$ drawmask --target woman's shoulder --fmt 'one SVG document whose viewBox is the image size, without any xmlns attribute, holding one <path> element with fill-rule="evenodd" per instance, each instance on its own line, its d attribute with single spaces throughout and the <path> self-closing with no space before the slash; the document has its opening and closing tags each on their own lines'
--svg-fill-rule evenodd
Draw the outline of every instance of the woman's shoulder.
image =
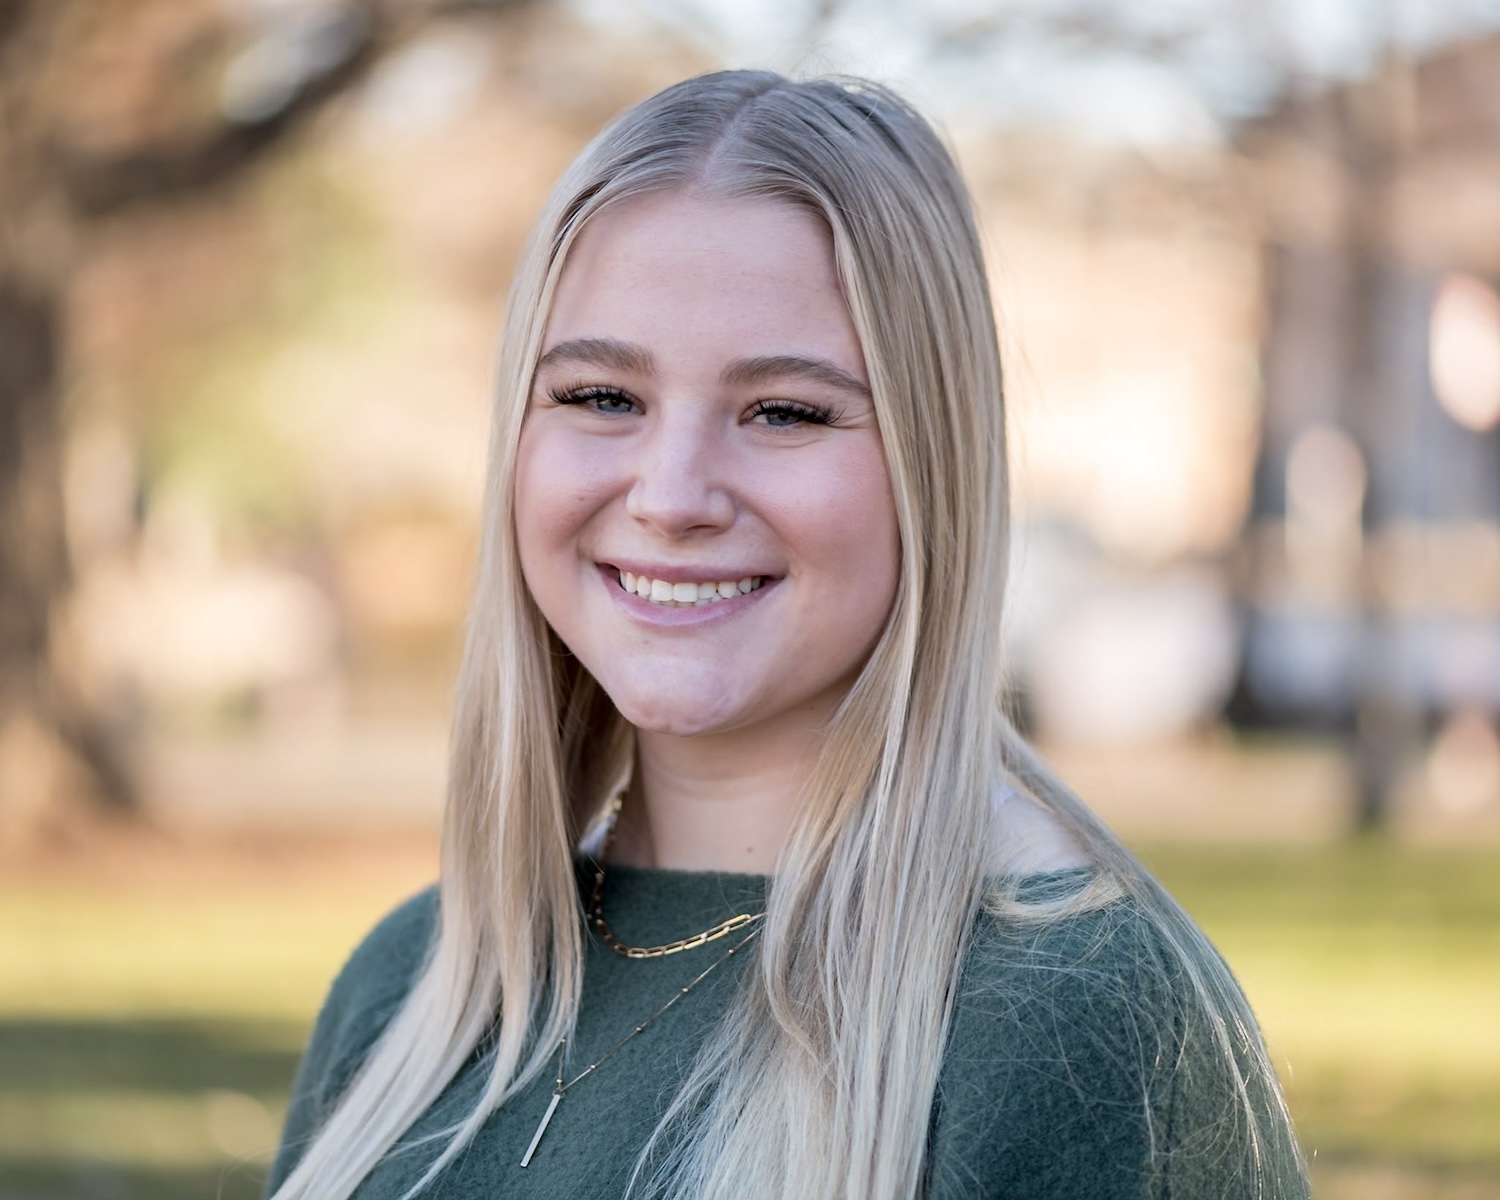
<svg viewBox="0 0 1500 1200">
<path fill-rule="evenodd" d="M 1094 867 L 1067 867 L 994 882 L 975 926 L 964 971 L 975 987 L 983 986 L 986 974 L 996 971 L 1007 977 L 1020 970 L 1046 984 L 1092 980 L 1102 982 L 1122 975 L 1176 975 L 1176 957 L 1172 954 L 1161 922 L 1130 894 L 1111 884 Z"/>
<path fill-rule="evenodd" d="M 1131 1197 L 1154 1196 L 1170 1174 L 1170 1187 L 1206 1185 L 1215 1196 L 1248 1195 L 1234 1179 L 1242 1173 L 1235 1067 L 1211 1036 L 1211 1021 L 1183 955 L 1163 925 L 1143 904 L 1126 895 L 1069 909 L 1097 880 L 1087 869 L 1034 875 L 1000 890 L 1002 899 L 980 915 L 962 971 L 939 1087 L 932 1155 L 934 1196 Z"/>
<path fill-rule="evenodd" d="M 425 957 L 437 928 L 439 912 L 438 887 L 434 884 L 416 893 L 387 912 L 360 941 L 342 968 L 334 984 L 333 993 L 348 989 L 368 997 L 394 991 L 402 994 Z"/>
<path fill-rule="evenodd" d="M 1166 1019 L 1192 996 L 1192 986 L 1160 923 L 1130 896 L 1099 894 L 1092 869 L 1068 869 L 1025 877 L 1001 889 L 976 922 L 962 970 L 955 1019 L 974 1035 L 987 1034 L 1013 1047 L 1014 1039 L 1046 1037 L 1061 1051 L 1075 1051 L 1094 1038 L 1119 1039 L 1124 1017 L 1136 1032 L 1153 1020 Z"/>
<path fill-rule="evenodd" d="M 388 912 L 359 943 L 336 977 L 318 1015 L 294 1085 L 279 1154 L 271 1178 L 271 1191 L 285 1178 L 302 1149 L 336 1099 L 341 1094 L 404 999 L 424 963 L 438 927 L 438 891 L 434 885 L 418 893 Z"/>
<path fill-rule="evenodd" d="M 336 976 L 318 1018 L 313 1037 L 313 1046 L 326 1051 L 333 1062 L 363 1056 L 403 1001 L 423 963 L 438 928 L 439 911 L 437 886 L 430 886 L 393 908 L 361 940 Z"/>
</svg>

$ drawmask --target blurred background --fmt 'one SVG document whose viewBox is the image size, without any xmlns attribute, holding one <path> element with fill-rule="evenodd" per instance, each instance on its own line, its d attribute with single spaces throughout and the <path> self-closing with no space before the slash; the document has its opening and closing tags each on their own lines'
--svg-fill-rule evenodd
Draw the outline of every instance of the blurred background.
<svg viewBox="0 0 1500 1200">
<path fill-rule="evenodd" d="M 895 84 L 943 126 L 973 187 L 989 253 L 1007 360 L 1019 521 L 1009 634 L 1019 712 L 1060 769 L 1172 886 L 1224 950 L 1262 1016 L 1324 1198 L 1500 1198 L 1500 2 L 1474 0 L 12 0 L 0 5 L 0 1200 L 258 1196 L 301 1044 L 327 981 L 367 925 L 435 873 L 449 699 L 473 563 L 492 355 L 518 247 L 553 178 L 612 113 L 679 77 L 725 65 L 865 73 Z"/>
</svg>

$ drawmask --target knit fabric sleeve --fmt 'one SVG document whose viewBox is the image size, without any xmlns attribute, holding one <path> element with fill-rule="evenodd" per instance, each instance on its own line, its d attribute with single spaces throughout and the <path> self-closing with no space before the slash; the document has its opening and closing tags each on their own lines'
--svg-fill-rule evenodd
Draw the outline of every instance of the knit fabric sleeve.
<svg viewBox="0 0 1500 1200">
<path fill-rule="evenodd" d="M 1252 1200 L 1256 1193 L 1253 1143 L 1230 1063 L 1214 1038 L 1211 1023 L 1177 959 L 1167 951 L 1156 928 L 1127 900 L 1087 913 L 1041 924 L 982 918 L 963 975 L 940 1080 L 930 1143 L 928 1195 L 941 1200 L 1080 1200 Z M 1273 1137 L 1259 1152 L 1280 1156 L 1284 1174 L 1299 1176 L 1294 1140 L 1269 1095 L 1250 1094 Z"/>
<path fill-rule="evenodd" d="M 381 920 L 357 947 L 336 978 L 321 1009 L 297 1073 L 280 1144 L 266 1187 L 266 1197 L 272 1196 L 295 1167 L 305 1149 L 403 1001 L 421 967 L 438 926 L 437 888 L 429 888 L 406 901 Z"/>
</svg>

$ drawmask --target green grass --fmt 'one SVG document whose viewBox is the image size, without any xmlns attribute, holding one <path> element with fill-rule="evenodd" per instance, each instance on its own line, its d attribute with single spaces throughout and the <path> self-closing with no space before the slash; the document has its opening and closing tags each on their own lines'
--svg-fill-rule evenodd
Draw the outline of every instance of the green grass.
<svg viewBox="0 0 1500 1200">
<path fill-rule="evenodd" d="M 52 1020 L 15 1018 L 0 1022 L 0 1062 L 6 1064 L 0 1088 L 0 1196 L 40 1200 L 53 1197 L 258 1197 L 267 1149 L 274 1144 L 278 1115 L 305 1031 L 303 1021 L 168 1018 L 112 1020 L 74 1017 Z"/>
<path fill-rule="evenodd" d="M 260 1195 L 291 1081 L 312 1016 L 331 977 L 363 931 L 425 873 L 401 855 L 388 871 L 350 866 L 345 854 L 328 869 L 234 862 L 165 870 L 130 870 L 96 882 L 74 871 L 0 886 L 0 1200 L 249 1200 Z"/>
<path fill-rule="evenodd" d="M 326 982 L 361 931 L 420 877 L 408 863 L 403 871 L 212 872 L 108 881 L 79 875 L 0 880 L 0 1200 L 245 1200 L 257 1196 L 301 1043 Z M 1146 857 L 1224 951 L 1259 1012 L 1315 1169 L 1320 1200 L 1495 1200 L 1500 1197 L 1500 850 L 1422 851 L 1368 844 L 1295 851 L 1156 848 Z"/>
<path fill-rule="evenodd" d="M 1148 851 L 1146 859 L 1222 949 L 1255 1006 L 1284 1081 L 1321 1197 L 1500 1198 L 1500 851 L 1418 850 L 1366 842 L 1332 849 L 1240 852 L 1177 847 Z"/>
</svg>

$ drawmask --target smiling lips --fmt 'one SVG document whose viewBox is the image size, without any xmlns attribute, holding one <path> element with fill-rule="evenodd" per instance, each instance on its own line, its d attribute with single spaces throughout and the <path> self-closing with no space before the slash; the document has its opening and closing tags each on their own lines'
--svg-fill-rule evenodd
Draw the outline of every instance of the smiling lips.
<svg viewBox="0 0 1500 1200">
<path fill-rule="evenodd" d="M 622 588 L 654 604 L 678 607 L 702 607 L 752 592 L 763 586 L 766 576 L 747 576 L 736 581 L 700 582 L 670 582 L 620 570 L 619 581 Z"/>
</svg>

